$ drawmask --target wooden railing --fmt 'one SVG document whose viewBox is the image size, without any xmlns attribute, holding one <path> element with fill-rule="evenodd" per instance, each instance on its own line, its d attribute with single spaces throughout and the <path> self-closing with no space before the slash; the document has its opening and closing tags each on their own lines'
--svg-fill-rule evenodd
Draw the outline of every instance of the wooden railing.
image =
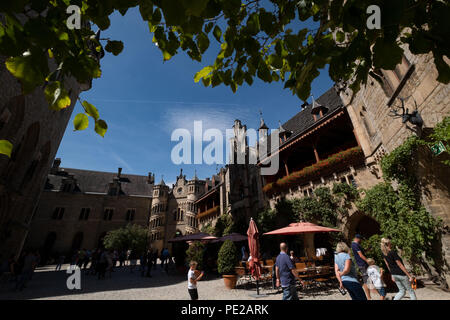
<svg viewBox="0 0 450 320">
<path fill-rule="evenodd" d="M 201 212 L 197 215 L 197 218 L 200 219 L 210 215 L 213 214 L 217 213 L 219 210 L 219 206 L 216 206 L 212 208 L 205 211 Z"/>
<path fill-rule="evenodd" d="M 290 188 L 319 178 L 322 176 L 330 174 L 335 171 L 339 171 L 351 165 L 364 162 L 364 156 L 361 147 L 357 146 L 332 155 L 326 159 L 319 161 L 319 162 L 283 177 L 274 182 L 266 184 L 263 188 L 263 191 L 268 195 L 279 193 Z"/>
</svg>

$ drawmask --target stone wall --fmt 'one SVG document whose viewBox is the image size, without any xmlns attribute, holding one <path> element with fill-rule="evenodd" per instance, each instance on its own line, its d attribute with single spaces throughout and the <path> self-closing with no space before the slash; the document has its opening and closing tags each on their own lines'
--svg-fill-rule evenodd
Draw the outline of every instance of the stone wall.
<svg viewBox="0 0 450 320">
<path fill-rule="evenodd" d="M 72 79 L 67 79 L 65 84 L 72 102 L 70 106 L 59 112 L 50 110 L 44 96 L 42 87 L 37 88 L 31 93 L 26 95 L 22 94 L 21 84 L 6 69 L 4 64 L 5 58 L 0 56 L 0 139 L 7 139 L 14 145 L 12 158 L 0 154 L 0 252 L 4 257 L 13 254 L 18 254 L 21 250 L 29 228 L 32 215 L 44 185 L 48 171 L 57 151 L 80 91 L 89 87 L 83 88 Z"/>
<path fill-rule="evenodd" d="M 43 248 L 48 234 L 52 232 L 56 232 L 56 240 L 51 252 L 70 254 L 75 235 L 81 232 L 83 233 L 83 239 L 81 244 L 81 248 L 94 249 L 99 246 L 99 240 L 109 231 L 123 227 L 130 223 L 137 224 L 147 228 L 149 216 L 149 212 L 151 205 L 151 198 L 147 197 L 127 196 L 112 196 L 77 193 L 70 193 L 50 191 L 43 191 L 39 204 L 31 224 L 31 229 L 27 238 L 25 248 L 39 249 Z M 52 219 L 52 215 L 56 207 L 61 207 L 65 209 L 63 217 L 61 220 Z M 82 208 L 90 208 L 89 216 L 87 220 L 79 220 L 80 214 Z M 108 208 L 114 208 L 114 212 L 111 220 L 104 220 L 104 211 Z M 135 215 L 133 221 L 126 221 L 126 213 L 128 209 L 135 209 Z"/>
<path fill-rule="evenodd" d="M 373 166 L 373 171 L 379 171 L 379 161 L 383 155 L 390 152 L 400 145 L 410 136 L 414 134 L 422 137 L 445 117 L 450 115 L 450 85 L 445 85 L 436 81 L 438 74 L 431 55 L 413 55 L 405 49 L 405 57 L 409 62 L 408 72 L 396 82 L 390 82 L 396 84 L 392 89 L 393 94 L 386 94 L 381 85 L 376 81 L 369 77 L 367 84 L 351 99 L 352 94 L 349 89 L 340 94 L 345 103 L 361 145 L 367 158 L 367 163 Z M 419 152 L 419 163 L 416 171 L 422 190 L 422 200 L 424 205 L 433 216 L 441 218 L 447 229 L 450 224 L 450 179 L 450 168 L 442 164 L 439 157 L 432 157 L 431 152 L 425 147 Z M 399 107 L 401 103 L 398 97 L 406 98 L 405 104 L 410 113 L 417 108 L 423 120 L 423 128 L 418 127 L 408 122 L 403 124 L 401 118 L 393 116 L 392 111 Z M 450 233 L 443 234 L 443 249 L 446 254 L 447 262 L 450 262 Z M 393 76 L 392 71 L 386 71 L 388 78 Z"/>
</svg>

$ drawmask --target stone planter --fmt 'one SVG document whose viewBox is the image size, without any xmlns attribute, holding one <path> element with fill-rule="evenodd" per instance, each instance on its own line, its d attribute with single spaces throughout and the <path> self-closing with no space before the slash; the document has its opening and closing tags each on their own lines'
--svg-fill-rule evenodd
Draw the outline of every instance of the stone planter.
<svg viewBox="0 0 450 320">
<path fill-rule="evenodd" d="M 229 289 L 234 289 L 236 286 L 237 279 L 237 275 L 223 275 L 224 283 L 226 288 Z"/>
</svg>

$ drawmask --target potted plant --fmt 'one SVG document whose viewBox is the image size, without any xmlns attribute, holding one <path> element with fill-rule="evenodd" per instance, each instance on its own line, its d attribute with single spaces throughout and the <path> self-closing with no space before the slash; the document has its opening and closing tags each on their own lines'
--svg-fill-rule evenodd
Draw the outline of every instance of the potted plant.
<svg viewBox="0 0 450 320">
<path fill-rule="evenodd" d="M 204 270 L 204 258 L 205 246 L 202 242 L 198 241 L 195 241 L 189 245 L 189 247 L 186 252 L 186 262 L 188 266 L 191 261 L 195 261 L 199 264 L 197 266 L 199 270 Z"/>
<path fill-rule="evenodd" d="M 234 289 L 236 285 L 237 280 L 237 276 L 235 271 L 235 267 L 238 261 L 237 249 L 234 243 L 230 240 L 226 240 L 221 247 L 218 254 L 218 272 L 223 276 L 225 287 L 228 289 Z"/>
</svg>

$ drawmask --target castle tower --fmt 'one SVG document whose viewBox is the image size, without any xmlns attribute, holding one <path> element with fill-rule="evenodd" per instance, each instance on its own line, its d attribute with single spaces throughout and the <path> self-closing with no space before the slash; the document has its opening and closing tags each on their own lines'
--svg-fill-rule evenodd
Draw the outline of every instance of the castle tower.
<svg viewBox="0 0 450 320">
<path fill-rule="evenodd" d="M 204 189 L 204 181 L 200 181 L 197 176 L 196 170 L 193 178 L 187 182 L 187 196 L 186 219 L 186 234 L 198 232 L 199 231 L 198 227 L 197 214 L 198 210 L 197 206 L 194 202 L 198 199 L 199 195 L 203 193 Z"/>
<path fill-rule="evenodd" d="M 155 248 L 159 250 L 163 247 L 164 243 L 168 203 L 169 190 L 169 186 L 166 185 L 162 176 L 160 183 L 153 187 L 153 195 L 151 211 L 149 224 L 150 234 L 150 241 L 152 248 Z"/>
</svg>

